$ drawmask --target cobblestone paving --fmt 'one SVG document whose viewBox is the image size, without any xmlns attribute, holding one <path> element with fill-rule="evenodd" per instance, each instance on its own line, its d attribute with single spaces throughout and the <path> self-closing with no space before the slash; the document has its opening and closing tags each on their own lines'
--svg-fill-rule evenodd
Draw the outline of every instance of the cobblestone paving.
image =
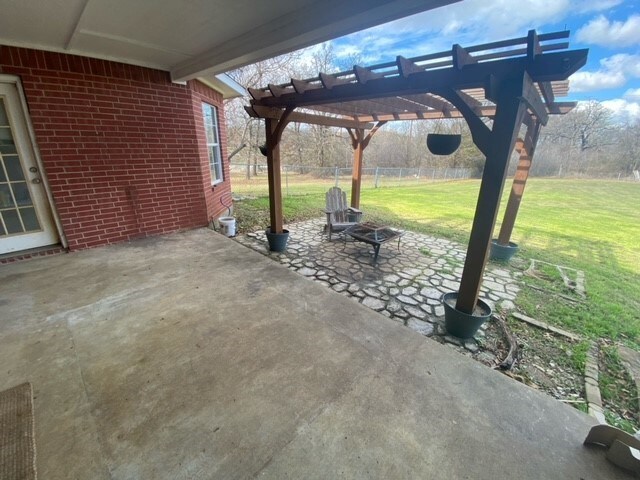
<svg viewBox="0 0 640 480">
<path fill-rule="evenodd" d="M 464 341 L 446 334 L 444 326 L 444 308 L 440 300 L 444 293 L 458 290 L 467 247 L 455 242 L 406 231 L 402 237 L 399 249 L 397 240 L 382 245 L 377 263 L 373 265 L 373 247 L 335 234 L 331 242 L 323 232 L 324 220 L 318 219 L 288 225 L 290 235 L 286 251 L 282 253 L 269 252 L 264 231 L 251 233 L 236 237 L 237 241 L 273 259 L 304 276 L 355 300 L 372 309 L 424 335 L 444 343 L 449 343 L 468 355 L 478 356 L 484 354 L 479 347 L 483 342 L 487 323 L 481 328 L 475 338 Z M 520 287 L 516 277 L 522 274 L 488 265 L 485 274 L 480 296 L 494 309 L 512 309 Z"/>
</svg>

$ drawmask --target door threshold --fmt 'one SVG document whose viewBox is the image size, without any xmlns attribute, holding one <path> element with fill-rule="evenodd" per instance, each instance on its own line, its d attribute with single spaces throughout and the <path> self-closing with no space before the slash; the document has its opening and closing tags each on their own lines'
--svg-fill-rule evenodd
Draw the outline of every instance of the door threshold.
<svg viewBox="0 0 640 480">
<path fill-rule="evenodd" d="M 68 252 L 62 245 L 50 245 L 16 252 L 11 252 L 0 255 L 0 264 L 8 264 L 40 257 L 54 255 Z"/>
</svg>

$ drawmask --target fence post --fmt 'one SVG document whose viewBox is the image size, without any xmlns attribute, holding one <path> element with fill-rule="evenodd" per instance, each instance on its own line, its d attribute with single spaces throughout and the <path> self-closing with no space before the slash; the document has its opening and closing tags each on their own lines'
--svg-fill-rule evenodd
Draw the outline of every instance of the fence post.
<svg viewBox="0 0 640 480">
<path fill-rule="evenodd" d="M 398 177 L 399 181 L 398 186 L 402 185 L 401 184 L 402 172 L 402 168 L 400 168 L 399 171 L 399 175 Z"/>
<path fill-rule="evenodd" d="M 375 173 L 374 188 L 378 188 L 379 186 L 379 168 L 380 167 L 376 166 Z"/>
<path fill-rule="evenodd" d="M 416 180 L 419 181 L 421 174 L 421 168 L 418 168 Z"/>
<path fill-rule="evenodd" d="M 339 169 L 337 165 L 335 168 L 335 186 L 338 187 L 339 185 Z"/>
</svg>

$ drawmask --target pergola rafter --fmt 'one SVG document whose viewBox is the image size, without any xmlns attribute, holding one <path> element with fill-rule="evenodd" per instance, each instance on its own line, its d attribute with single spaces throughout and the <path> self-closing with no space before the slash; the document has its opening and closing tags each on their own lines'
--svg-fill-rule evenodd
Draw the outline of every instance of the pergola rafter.
<svg viewBox="0 0 640 480">
<path fill-rule="evenodd" d="M 397 57 L 396 61 L 366 67 L 354 66 L 353 70 L 331 74 L 321 73 L 310 79 L 291 79 L 289 83 L 248 90 L 253 98 L 247 110 L 250 115 L 266 120 L 272 232 L 282 231 L 282 214 L 279 178 L 279 138 L 287 122 L 292 121 L 347 128 L 354 151 L 352 206 L 358 208 L 363 152 L 371 138 L 388 121 L 464 118 L 469 126 L 474 143 L 487 158 L 484 170 L 456 307 L 460 311 L 471 313 L 475 309 L 509 161 L 523 123 L 528 127 L 525 137 L 518 144 L 520 161 L 500 237 L 508 242 L 541 126 L 547 123 L 549 115 L 568 113 L 576 103 L 555 101 L 568 93 L 568 77 L 586 63 L 588 50 L 567 50 L 567 31 L 540 35 L 531 30 L 528 36 L 469 47 L 455 45 L 448 51 L 411 58 Z"/>
</svg>

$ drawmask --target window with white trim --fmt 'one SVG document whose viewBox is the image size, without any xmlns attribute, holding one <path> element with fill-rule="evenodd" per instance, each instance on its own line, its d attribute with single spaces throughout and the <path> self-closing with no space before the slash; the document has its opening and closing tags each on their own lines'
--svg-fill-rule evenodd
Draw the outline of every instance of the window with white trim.
<svg viewBox="0 0 640 480">
<path fill-rule="evenodd" d="M 204 103 L 202 104 L 204 123 L 211 175 L 212 186 L 223 181 L 223 175 L 222 160 L 218 122 L 217 107 Z"/>
</svg>

